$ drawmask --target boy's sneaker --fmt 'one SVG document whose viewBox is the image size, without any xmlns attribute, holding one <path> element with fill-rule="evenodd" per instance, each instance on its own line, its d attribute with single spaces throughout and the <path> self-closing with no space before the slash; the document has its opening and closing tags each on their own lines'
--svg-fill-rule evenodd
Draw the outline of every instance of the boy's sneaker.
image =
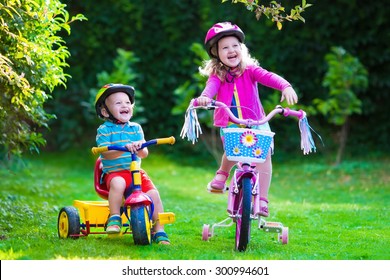
<svg viewBox="0 0 390 280">
<path fill-rule="evenodd" d="M 113 215 L 109 217 L 106 229 L 106 232 L 109 234 L 116 233 L 120 233 L 122 225 L 122 220 L 120 216 L 118 215 Z"/>
</svg>

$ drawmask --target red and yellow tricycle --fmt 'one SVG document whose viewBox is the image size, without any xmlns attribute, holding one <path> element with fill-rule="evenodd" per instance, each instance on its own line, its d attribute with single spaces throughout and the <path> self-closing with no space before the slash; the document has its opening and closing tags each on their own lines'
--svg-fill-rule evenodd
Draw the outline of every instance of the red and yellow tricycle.
<svg viewBox="0 0 390 280">
<path fill-rule="evenodd" d="M 57 226 L 58 230 L 58 236 L 61 238 L 71 238 L 75 239 L 93 234 L 106 234 L 105 230 L 107 225 L 107 221 L 109 216 L 108 197 L 108 189 L 105 183 L 101 183 L 102 169 L 100 156 L 96 161 L 94 171 L 94 181 L 95 191 L 104 201 L 92 201 L 74 200 L 73 206 L 62 207 L 59 213 Z M 123 225 L 122 230 L 119 234 L 110 234 L 110 236 L 121 236 L 125 234 L 132 234 L 135 245 L 148 245 L 152 243 L 152 230 L 153 224 L 152 217 L 154 208 L 152 199 L 141 190 L 141 182 L 140 167 L 135 153 L 132 153 L 132 160 L 130 165 L 130 169 L 132 176 L 132 186 L 130 187 L 131 193 L 125 193 L 121 216 Z M 153 145 L 167 144 L 174 145 L 175 139 L 172 135 L 171 137 L 154 139 L 143 143 L 140 149 Z M 116 150 L 126 152 L 130 152 L 125 146 L 108 146 L 106 147 L 96 147 L 92 148 L 92 154 L 99 154 L 108 150 Z M 175 220 L 175 214 L 171 212 L 159 213 L 158 217 L 160 224 L 172 224 Z"/>
</svg>

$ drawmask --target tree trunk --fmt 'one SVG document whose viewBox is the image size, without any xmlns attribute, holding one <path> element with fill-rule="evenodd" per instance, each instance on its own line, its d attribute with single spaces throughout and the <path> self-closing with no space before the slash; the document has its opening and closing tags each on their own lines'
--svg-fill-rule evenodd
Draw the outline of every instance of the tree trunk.
<svg viewBox="0 0 390 280">
<path fill-rule="evenodd" d="M 204 130 L 202 135 L 200 137 L 201 140 L 204 141 L 205 146 L 208 151 L 213 157 L 218 165 L 220 164 L 222 155 L 223 155 L 223 149 L 221 139 L 219 135 L 219 128 L 212 127 L 211 130 Z"/>
<path fill-rule="evenodd" d="M 335 166 L 336 164 L 336 166 L 340 164 L 342 160 L 342 158 L 344 154 L 345 149 L 348 136 L 350 119 L 349 118 L 347 115 L 346 120 L 346 121 L 345 121 L 341 128 L 339 139 L 339 146 L 336 158 Z"/>
</svg>

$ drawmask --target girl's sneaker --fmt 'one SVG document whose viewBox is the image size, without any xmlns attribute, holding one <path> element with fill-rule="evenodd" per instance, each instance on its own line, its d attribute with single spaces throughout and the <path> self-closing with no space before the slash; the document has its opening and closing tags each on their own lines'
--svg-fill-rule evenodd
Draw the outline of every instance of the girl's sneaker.
<svg viewBox="0 0 390 280">
<path fill-rule="evenodd" d="M 119 233 L 121 230 L 122 224 L 122 220 L 120 216 L 118 215 L 113 215 L 109 217 L 107 225 L 106 232 L 109 234 L 115 233 Z"/>
<path fill-rule="evenodd" d="M 260 212 L 259 214 L 264 217 L 268 217 L 269 216 L 269 212 L 268 205 L 269 201 L 265 198 L 264 197 L 260 197 Z"/>
<path fill-rule="evenodd" d="M 227 188 L 226 183 L 227 180 L 230 174 L 222 170 L 218 170 L 216 173 L 216 175 L 213 179 L 208 185 L 207 188 L 209 192 L 216 193 L 224 193 Z M 218 180 L 216 179 L 217 175 L 222 175 L 226 177 L 222 180 Z"/>
</svg>

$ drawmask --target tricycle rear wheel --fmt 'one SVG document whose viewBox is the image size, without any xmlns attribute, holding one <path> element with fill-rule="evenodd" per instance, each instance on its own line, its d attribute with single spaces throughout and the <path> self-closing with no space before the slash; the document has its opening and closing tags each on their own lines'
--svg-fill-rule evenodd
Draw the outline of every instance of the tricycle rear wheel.
<svg viewBox="0 0 390 280">
<path fill-rule="evenodd" d="M 71 238 L 76 239 L 79 237 L 80 233 L 80 219 L 79 214 L 76 208 L 75 207 L 67 206 L 68 207 L 63 207 L 60 211 L 58 217 L 58 224 L 57 222 L 58 234 L 59 238 Z"/>
</svg>

